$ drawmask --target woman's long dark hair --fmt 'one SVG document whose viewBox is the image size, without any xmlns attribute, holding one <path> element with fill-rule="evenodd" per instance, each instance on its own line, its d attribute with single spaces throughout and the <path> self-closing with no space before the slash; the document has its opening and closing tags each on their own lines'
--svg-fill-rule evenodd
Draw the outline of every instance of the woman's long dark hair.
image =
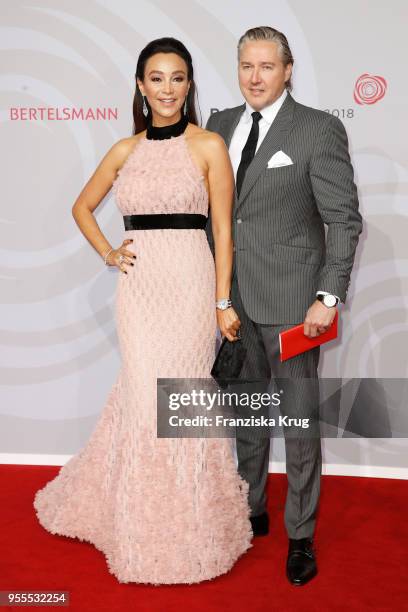
<svg viewBox="0 0 408 612">
<path fill-rule="evenodd" d="M 145 66 L 148 59 L 152 56 L 158 53 L 174 53 L 181 57 L 185 62 L 187 66 L 187 78 L 191 82 L 187 98 L 187 108 L 186 112 L 189 122 L 198 125 L 197 115 L 195 107 L 195 100 L 196 88 L 194 80 L 193 68 L 191 55 L 183 43 L 172 37 L 163 37 L 165 38 L 156 39 L 147 44 L 141 52 L 138 59 L 135 76 L 136 80 L 136 88 L 133 103 L 133 117 L 134 121 L 133 130 L 134 135 L 146 129 L 147 125 L 151 120 L 151 107 L 146 99 L 146 104 L 149 112 L 146 118 L 143 113 L 143 97 L 137 83 L 137 79 L 144 80 Z"/>
</svg>

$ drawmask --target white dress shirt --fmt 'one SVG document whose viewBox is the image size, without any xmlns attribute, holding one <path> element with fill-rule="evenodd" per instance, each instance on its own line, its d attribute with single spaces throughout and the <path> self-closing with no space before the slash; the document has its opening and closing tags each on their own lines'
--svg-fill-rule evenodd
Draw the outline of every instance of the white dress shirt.
<svg viewBox="0 0 408 612">
<path fill-rule="evenodd" d="M 246 101 L 245 109 L 235 129 L 230 143 L 229 150 L 230 157 L 233 168 L 235 179 L 241 159 L 242 151 L 246 143 L 253 123 L 252 114 L 255 110 Z M 257 152 L 276 116 L 287 96 L 287 91 L 285 88 L 280 97 L 271 104 L 261 110 L 262 118 L 259 122 L 259 133 L 256 151 Z M 320 290 L 315 294 L 328 294 L 327 292 Z M 338 300 L 340 304 L 339 296 L 335 296 Z"/>
<path fill-rule="evenodd" d="M 235 178 L 241 159 L 242 151 L 246 143 L 252 126 L 253 120 L 251 114 L 255 111 L 246 101 L 246 107 L 233 134 L 229 148 L 229 152 L 234 172 Z M 270 105 L 261 110 L 262 118 L 259 122 L 259 133 L 256 151 L 257 151 L 273 122 L 287 95 L 287 90 L 285 89 L 279 98 Z"/>
</svg>

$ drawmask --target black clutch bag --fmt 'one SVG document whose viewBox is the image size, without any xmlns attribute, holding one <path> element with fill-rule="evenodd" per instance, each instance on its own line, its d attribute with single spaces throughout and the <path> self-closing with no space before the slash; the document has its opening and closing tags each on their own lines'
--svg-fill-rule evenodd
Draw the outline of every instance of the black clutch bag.
<svg viewBox="0 0 408 612">
<path fill-rule="evenodd" d="M 217 355 L 211 370 L 211 375 L 220 387 L 224 388 L 238 379 L 240 373 L 246 356 L 246 349 L 242 343 L 241 339 L 233 342 L 224 337 Z"/>
</svg>

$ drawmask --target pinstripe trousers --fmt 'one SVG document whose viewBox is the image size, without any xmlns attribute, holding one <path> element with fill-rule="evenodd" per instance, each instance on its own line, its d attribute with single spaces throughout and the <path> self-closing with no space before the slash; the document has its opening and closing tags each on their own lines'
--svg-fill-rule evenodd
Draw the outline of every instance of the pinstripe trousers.
<svg viewBox="0 0 408 612">
<path fill-rule="evenodd" d="M 269 325 L 255 322 L 248 317 L 242 303 L 236 271 L 234 270 L 231 291 L 231 301 L 241 321 L 241 339 L 247 350 L 246 357 L 240 376 L 240 384 L 228 386 L 230 391 L 248 389 L 252 392 L 273 392 L 273 386 L 282 391 L 281 414 L 296 418 L 310 418 L 314 423 L 309 431 L 294 433 L 290 428 L 284 428 L 286 459 L 286 469 L 288 484 L 284 517 L 286 530 L 289 538 L 313 537 L 319 498 L 322 460 L 319 430 L 319 395 L 317 371 L 320 349 L 319 347 L 280 363 L 279 333 L 292 325 Z M 242 427 L 236 429 L 236 438 L 239 474 L 249 483 L 249 501 L 252 517 L 261 514 L 266 510 L 266 494 L 265 489 L 268 473 L 270 438 L 252 428 Z M 239 416 L 248 416 L 248 407 L 241 407 L 237 401 L 235 408 Z M 248 384 L 242 382 L 258 378 L 258 382 Z"/>
</svg>

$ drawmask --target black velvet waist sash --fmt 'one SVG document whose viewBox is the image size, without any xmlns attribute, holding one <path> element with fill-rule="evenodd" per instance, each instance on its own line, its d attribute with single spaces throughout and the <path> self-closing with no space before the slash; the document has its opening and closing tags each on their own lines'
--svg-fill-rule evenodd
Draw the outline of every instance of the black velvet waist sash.
<svg viewBox="0 0 408 612">
<path fill-rule="evenodd" d="M 149 214 L 127 215 L 123 216 L 125 228 L 125 230 L 164 229 L 205 229 L 207 221 L 207 217 L 205 215 L 193 213 L 172 213 L 168 214 Z"/>
</svg>

